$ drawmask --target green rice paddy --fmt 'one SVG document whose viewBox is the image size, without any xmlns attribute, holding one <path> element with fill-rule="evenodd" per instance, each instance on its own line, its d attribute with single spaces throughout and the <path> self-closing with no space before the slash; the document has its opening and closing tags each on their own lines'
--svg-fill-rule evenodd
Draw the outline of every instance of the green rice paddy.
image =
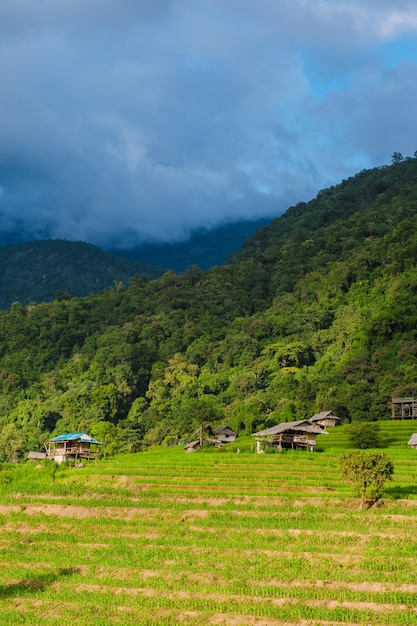
<svg viewBox="0 0 417 626">
<path fill-rule="evenodd" d="M 380 507 L 361 512 L 352 488 L 340 478 L 339 457 L 349 446 L 343 426 L 319 438 L 316 452 L 290 451 L 280 454 L 251 454 L 251 439 L 241 440 L 228 450 L 186 454 L 181 447 L 166 448 L 95 463 L 80 469 L 58 469 L 54 483 L 48 466 L 27 464 L 0 471 L 0 624 L 84 625 L 182 624 L 273 625 L 417 625 L 417 451 L 408 448 L 407 440 L 417 429 L 417 422 L 381 422 L 384 445 L 395 466 L 394 480 L 388 484 Z"/>
</svg>

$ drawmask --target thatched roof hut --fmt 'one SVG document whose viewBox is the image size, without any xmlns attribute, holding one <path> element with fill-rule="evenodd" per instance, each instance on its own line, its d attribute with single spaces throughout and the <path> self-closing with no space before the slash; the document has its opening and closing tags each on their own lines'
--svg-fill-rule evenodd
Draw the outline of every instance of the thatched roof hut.
<svg viewBox="0 0 417 626">
<path fill-rule="evenodd" d="M 233 442 L 237 438 L 237 434 L 229 425 L 222 426 L 214 430 L 211 425 L 207 424 L 208 425 L 201 425 L 194 435 L 199 437 L 198 439 L 190 442 L 184 447 L 186 452 L 194 452 L 200 446 L 207 444 L 217 447 L 220 447 L 224 444 Z"/>
<path fill-rule="evenodd" d="M 316 437 L 321 434 L 327 434 L 325 430 L 319 426 L 311 423 L 309 420 L 296 420 L 298 421 L 280 423 L 272 427 L 253 434 L 260 445 L 262 441 L 267 441 L 271 446 L 278 447 L 279 451 L 285 448 L 290 448 L 294 449 L 301 448 L 308 449 L 313 452 L 316 442 Z M 258 444 L 258 451 L 260 451 L 261 446 Z"/>
<path fill-rule="evenodd" d="M 221 443 L 230 443 L 235 440 L 237 436 L 237 432 L 232 429 L 229 425 L 225 425 L 218 428 L 214 431 L 214 436 L 217 441 Z"/>
<path fill-rule="evenodd" d="M 333 427 L 337 424 L 335 423 L 340 421 L 340 418 L 334 415 L 332 411 L 322 411 L 322 412 L 315 414 L 308 420 L 312 423 L 314 423 L 324 427 Z"/>
</svg>

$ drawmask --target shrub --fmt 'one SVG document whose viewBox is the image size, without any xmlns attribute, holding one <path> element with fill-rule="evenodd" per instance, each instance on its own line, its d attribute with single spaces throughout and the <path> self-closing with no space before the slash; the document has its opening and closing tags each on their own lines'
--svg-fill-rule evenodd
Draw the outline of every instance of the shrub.
<svg viewBox="0 0 417 626">
<path fill-rule="evenodd" d="M 361 508 L 365 508 L 365 504 L 372 505 L 380 499 L 385 482 L 392 479 L 394 468 L 392 462 L 386 453 L 381 451 L 374 451 L 356 450 L 342 455 L 340 459 L 340 466 L 342 477 L 355 486 L 359 496 L 361 497 Z"/>
<path fill-rule="evenodd" d="M 350 443 L 353 447 L 361 449 L 375 448 L 379 446 L 380 440 L 380 426 L 378 422 L 356 422 L 347 426 L 346 429 Z"/>
</svg>

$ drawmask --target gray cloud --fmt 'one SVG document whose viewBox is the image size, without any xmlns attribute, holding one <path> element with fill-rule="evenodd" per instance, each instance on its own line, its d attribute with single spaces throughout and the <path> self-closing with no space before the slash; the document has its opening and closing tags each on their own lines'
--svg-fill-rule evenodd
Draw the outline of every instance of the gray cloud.
<svg viewBox="0 0 417 626">
<path fill-rule="evenodd" d="M 411 3 L 399 0 L 394 7 L 384 0 L 361 3 L 353 1 L 273 0 L 197 0 L 191 3 L 180 0 L 141 1 L 133 0 L 41 1 L 35 5 L 27 0 L 4 0 L 0 6 L 0 228 L 3 234 L 21 232 L 26 238 L 46 236 L 86 240 L 105 246 L 132 246 L 144 240 L 181 240 L 194 229 L 243 218 L 274 216 L 298 200 L 307 200 L 321 188 L 368 166 L 384 163 L 395 149 L 412 155 L 416 147 L 408 129 L 415 126 L 416 57 L 401 52 L 401 41 L 417 31 L 417 11 Z M 399 62 L 391 60 L 394 45 Z"/>
</svg>

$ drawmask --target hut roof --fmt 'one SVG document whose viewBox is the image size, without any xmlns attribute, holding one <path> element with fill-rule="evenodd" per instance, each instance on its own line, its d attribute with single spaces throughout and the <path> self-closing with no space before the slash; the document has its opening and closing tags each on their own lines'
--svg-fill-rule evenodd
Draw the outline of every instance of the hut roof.
<svg viewBox="0 0 417 626">
<path fill-rule="evenodd" d="M 409 441 L 408 440 L 408 445 L 410 445 L 417 446 L 417 433 L 413 433 L 411 437 Z"/>
<path fill-rule="evenodd" d="M 217 435 L 225 431 L 227 431 L 237 434 L 229 425 L 225 425 L 220 427 L 215 430 L 214 429 L 214 434 Z"/>
<path fill-rule="evenodd" d="M 43 452 L 39 452 L 33 451 L 28 453 L 28 459 L 33 460 L 42 460 L 46 459 L 47 454 Z"/>
<path fill-rule="evenodd" d="M 194 440 L 196 441 L 192 441 L 187 444 L 184 449 L 192 449 L 198 447 L 200 444 L 200 440 Z"/>
<path fill-rule="evenodd" d="M 98 441 L 92 438 L 87 434 L 83 432 L 77 432 L 75 433 L 66 433 L 50 439 L 47 443 L 53 442 L 68 441 L 80 441 L 86 443 L 94 444 L 103 445 L 103 442 Z"/>
<path fill-rule="evenodd" d="M 322 411 L 312 416 L 309 420 L 311 422 L 319 421 L 324 419 L 328 417 L 330 417 L 336 420 L 340 420 L 340 418 L 335 415 L 334 415 L 332 411 Z"/>
<path fill-rule="evenodd" d="M 262 436 L 275 435 L 289 431 L 293 431 L 304 432 L 315 434 L 328 434 L 325 430 L 320 427 L 313 424 L 308 420 L 296 420 L 298 421 L 280 423 L 272 427 L 262 431 L 253 434 L 253 436 Z"/>
</svg>

